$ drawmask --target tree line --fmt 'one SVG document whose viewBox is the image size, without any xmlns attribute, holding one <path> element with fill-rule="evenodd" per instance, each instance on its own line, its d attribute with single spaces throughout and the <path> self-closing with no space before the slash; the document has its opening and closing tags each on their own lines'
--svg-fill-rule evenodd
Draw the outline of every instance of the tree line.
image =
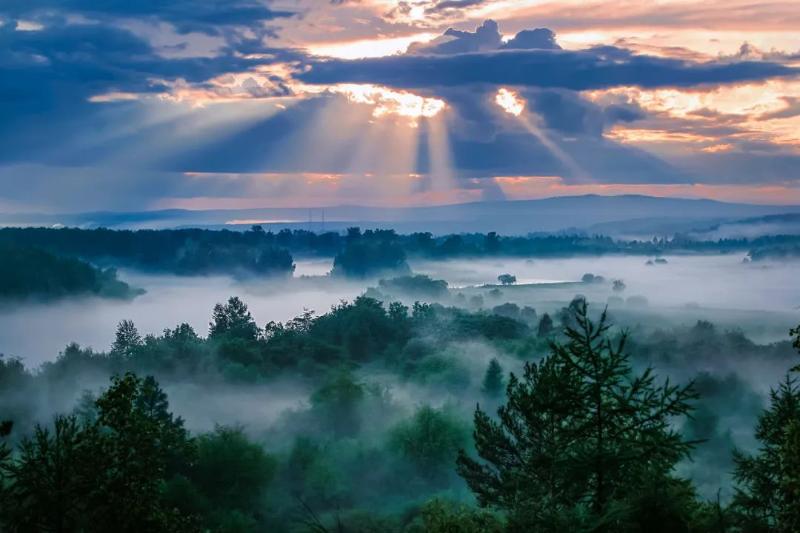
<svg viewBox="0 0 800 533">
<path fill-rule="evenodd" d="M 0 228 L 0 243 L 22 245 L 39 248 L 55 254 L 81 258 L 101 265 L 122 266 L 187 275 L 222 273 L 266 276 L 291 274 L 294 269 L 293 256 L 318 256 L 334 258 L 333 274 L 354 277 L 375 276 L 386 272 L 409 273 L 407 258 L 414 257 L 437 259 L 490 256 L 557 257 L 581 255 L 624 254 L 655 256 L 667 253 L 715 253 L 748 252 L 753 260 L 794 257 L 800 244 L 799 236 L 775 236 L 752 239 L 722 239 L 714 241 L 699 241 L 678 234 L 672 238 L 622 241 L 599 235 L 572 234 L 513 236 L 501 236 L 494 232 L 483 234 L 456 234 L 436 236 L 428 232 L 401 235 L 392 230 L 350 228 L 344 233 L 331 232 L 319 233 L 302 230 L 267 231 L 257 225 L 245 231 L 187 229 L 171 230 L 124 230 L 61 228 Z"/>
<path fill-rule="evenodd" d="M 800 389 L 792 372 L 776 385 L 759 417 L 754 434 L 760 445 L 753 454 L 737 451 L 732 458 L 734 492 L 730 502 L 699 497 L 691 480 L 676 474 L 676 466 L 702 449 L 703 440 L 693 430 L 691 416 L 701 418 L 704 396 L 715 394 L 707 378 L 673 384 L 632 360 L 630 354 L 646 354 L 645 361 L 685 349 L 702 358 L 706 351 L 719 353 L 722 341 L 732 349 L 746 342 L 698 322 L 677 347 L 670 342 L 647 346 L 613 329 L 605 312 L 592 319 L 585 300 L 577 299 L 557 314 L 560 331 L 547 314 L 535 328 L 496 314 L 464 312 L 420 303 L 411 309 L 365 298 L 341 305 L 322 317 L 308 313 L 286 323 L 258 328 L 242 300 L 232 299 L 215 307 L 206 339 L 184 324 L 159 336 L 141 336 L 132 322 L 121 322 L 110 354 L 95 354 L 73 346 L 57 361 L 29 376 L 13 359 L 0 364 L 0 388 L 25 394 L 26 381 L 43 379 L 53 387 L 57 376 L 76 380 L 80 369 L 103 368 L 112 375 L 110 385 L 98 395 L 86 394 L 72 410 L 47 423 L 25 427 L 25 417 L 4 401 L 1 523 L 9 531 L 731 531 L 731 532 L 797 532 L 799 506 Z M 285 422 L 294 428 L 290 442 L 271 453 L 240 426 L 218 426 L 214 431 L 194 434 L 171 412 L 165 391 L 151 374 L 182 374 L 201 380 L 198 368 L 217 358 L 232 364 L 225 379 L 253 380 L 253 369 L 265 379 L 281 371 L 307 375 L 314 385 L 307 410 L 292 413 Z M 464 390 L 441 354 L 450 339 L 485 339 L 515 352 L 526 362 L 521 373 L 506 373 L 497 359 L 490 361 L 474 400 L 479 403 L 470 426 L 448 407 L 422 406 L 373 433 L 377 420 L 388 418 L 390 398 L 355 374 L 359 367 L 373 367 L 378 362 L 421 385 L 433 387 L 432 376 L 444 376 L 451 390 Z M 455 490 L 457 475 L 473 495 L 475 504 Z M 552 329 L 538 331 L 547 315 Z M 800 349 L 800 334 L 792 332 L 796 349 Z M 379 448 L 363 447 L 377 439 Z"/>
</svg>

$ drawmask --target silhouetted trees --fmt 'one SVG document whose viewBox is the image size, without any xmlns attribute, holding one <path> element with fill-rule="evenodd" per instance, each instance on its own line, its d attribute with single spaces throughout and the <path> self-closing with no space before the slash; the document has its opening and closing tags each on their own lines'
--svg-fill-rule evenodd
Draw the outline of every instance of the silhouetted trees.
<svg viewBox="0 0 800 533">
<path fill-rule="evenodd" d="M 482 384 L 482 391 L 488 396 L 494 398 L 499 396 L 502 394 L 505 383 L 503 370 L 496 358 L 492 358 L 486 370 Z"/>
<path fill-rule="evenodd" d="M 502 274 L 497 277 L 497 279 L 502 285 L 507 286 L 515 284 L 517 280 L 516 276 L 505 273 L 507 274 Z"/>
<path fill-rule="evenodd" d="M 131 298 L 141 293 L 118 279 L 115 269 L 99 269 L 77 258 L 61 257 L 45 251 L 27 246 L 0 243 L 0 300 L 33 298 L 50 299 L 71 296 L 92 295 L 113 298 Z"/>
<path fill-rule="evenodd" d="M 770 392 L 770 406 L 759 418 L 755 433 L 760 445 L 758 452 L 752 455 L 737 450 L 734 455 L 737 490 L 733 503 L 733 509 L 740 517 L 742 531 L 772 531 L 784 533 L 800 531 L 800 440 L 800 390 L 794 377 L 787 376 L 784 382 Z"/>
<path fill-rule="evenodd" d="M 538 363 L 527 363 L 521 380 L 512 374 L 508 387 L 508 402 L 498 410 L 497 422 L 478 408 L 475 414 L 475 443 L 477 452 L 485 462 L 476 461 L 462 451 L 458 460 L 458 469 L 482 504 L 506 510 L 513 530 L 559 531 L 585 528 L 617 532 L 623 523 L 647 519 L 647 501 L 640 501 L 645 485 L 657 479 L 661 485 L 674 485 L 680 493 L 681 481 L 672 477 L 671 471 L 677 461 L 689 453 L 691 446 L 672 425 L 672 418 L 687 415 L 691 410 L 690 402 L 696 396 L 691 387 L 657 383 L 651 369 L 634 375 L 625 351 L 625 335 L 614 342 L 608 336 L 609 326 L 603 313 L 597 323 L 590 320 L 585 302 L 574 310 L 576 326 L 566 328 L 567 344 L 551 343 L 551 354 Z M 679 515 L 669 517 L 675 523 L 684 521 Z"/>
</svg>

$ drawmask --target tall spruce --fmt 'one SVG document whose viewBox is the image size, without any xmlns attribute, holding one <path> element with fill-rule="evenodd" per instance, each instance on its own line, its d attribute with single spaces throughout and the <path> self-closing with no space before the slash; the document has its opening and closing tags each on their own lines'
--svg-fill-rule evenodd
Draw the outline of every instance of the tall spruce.
<svg viewBox="0 0 800 533">
<path fill-rule="evenodd" d="M 755 435 L 760 444 L 758 451 L 752 455 L 736 450 L 734 457 L 736 468 L 734 473 L 737 489 L 732 506 L 742 531 L 787 533 L 800 531 L 800 388 L 796 379 L 789 373 L 778 387 L 770 391 L 770 406 L 760 415 L 756 428 Z M 800 350 L 800 326 L 790 332 L 795 338 L 794 346 Z M 800 367 L 795 367 L 792 371 L 799 371 Z"/>
<path fill-rule="evenodd" d="M 494 398 L 498 397 L 502 394 L 504 383 L 503 368 L 497 360 L 496 358 L 492 358 L 486 370 L 482 384 L 482 391 L 488 396 Z"/>
<path fill-rule="evenodd" d="M 521 379 L 512 374 L 507 389 L 507 403 L 498 409 L 497 421 L 478 407 L 474 418 L 475 447 L 483 462 L 475 460 L 462 451 L 457 461 L 458 470 L 482 504 L 506 511 L 512 531 L 560 531 L 586 528 L 596 531 L 620 531 L 651 513 L 654 502 L 643 499 L 657 480 L 677 489 L 665 492 L 693 503 L 693 492 L 687 484 L 670 476 L 673 466 L 693 448 L 674 427 L 674 419 L 688 414 L 696 395 L 691 385 L 658 384 L 651 368 L 635 375 L 625 351 L 626 334 L 612 341 L 605 311 L 596 323 L 590 319 L 585 301 L 575 306 L 571 320 L 576 326 L 566 328 L 567 344 L 550 342 L 550 354 L 539 362 L 526 364 Z M 684 528 L 689 518 L 688 504 L 667 514 L 673 531 Z M 673 502 L 655 502 L 664 513 Z"/>
</svg>

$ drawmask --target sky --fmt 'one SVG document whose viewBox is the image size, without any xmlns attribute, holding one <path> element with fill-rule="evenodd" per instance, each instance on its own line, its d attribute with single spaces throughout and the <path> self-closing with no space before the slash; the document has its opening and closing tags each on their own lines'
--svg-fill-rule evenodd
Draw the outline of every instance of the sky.
<svg viewBox="0 0 800 533">
<path fill-rule="evenodd" d="M 336 205 L 406 206 L 588 194 L 642 194 L 768 204 L 800 204 L 800 13 L 795 0 L 689 0 L 138 0 L 3 0 L 0 4 L 0 212 L 134 211 L 173 208 L 318 207 Z"/>
</svg>

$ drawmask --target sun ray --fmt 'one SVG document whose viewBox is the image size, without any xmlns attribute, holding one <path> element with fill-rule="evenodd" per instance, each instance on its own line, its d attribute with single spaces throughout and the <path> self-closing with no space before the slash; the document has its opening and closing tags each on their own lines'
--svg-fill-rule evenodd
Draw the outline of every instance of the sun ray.
<svg viewBox="0 0 800 533">
<path fill-rule="evenodd" d="M 506 88 L 500 88 L 495 95 L 495 102 L 503 111 L 516 118 L 518 122 L 524 129 L 538 140 L 568 171 L 571 176 L 582 181 L 587 180 L 589 176 L 573 158 L 549 137 L 537 123 L 536 116 L 528 107 L 528 113 L 524 113 L 527 107 L 525 101 L 516 92 Z"/>
</svg>

